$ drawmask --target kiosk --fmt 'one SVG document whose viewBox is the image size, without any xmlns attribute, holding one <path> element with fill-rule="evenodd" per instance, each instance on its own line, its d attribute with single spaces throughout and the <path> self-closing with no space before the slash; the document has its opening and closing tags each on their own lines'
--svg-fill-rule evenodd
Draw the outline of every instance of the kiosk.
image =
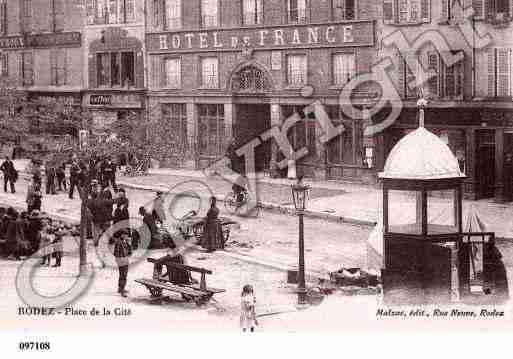
<svg viewBox="0 0 513 359">
<path fill-rule="evenodd" d="M 382 273 L 384 300 L 386 304 L 406 304 L 415 305 L 433 303 L 440 304 L 458 300 L 469 291 L 469 279 L 468 250 L 463 242 L 462 223 L 462 183 L 466 176 L 461 172 L 457 159 L 446 144 L 438 137 L 424 128 L 424 110 L 428 102 L 421 98 L 419 102 L 419 128 L 404 137 L 392 150 L 386 162 L 383 172 L 379 175 L 383 188 L 383 268 Z M 394 217 L 401 217 L 402 221 L 396 221 Z"/>
</svg>

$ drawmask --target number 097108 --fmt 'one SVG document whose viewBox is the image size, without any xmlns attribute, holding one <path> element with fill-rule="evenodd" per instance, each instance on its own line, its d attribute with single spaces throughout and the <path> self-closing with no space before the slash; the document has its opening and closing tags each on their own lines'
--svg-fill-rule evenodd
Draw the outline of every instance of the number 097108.
<svg viewBox="0 0 513 359">
<path fill-rule="evenodd" d="M 50 350 L 50 343 L 48 342 L 20 342 L 19 345 L 19 350 L 22 351 L 46 351 Z"/>
</svg>

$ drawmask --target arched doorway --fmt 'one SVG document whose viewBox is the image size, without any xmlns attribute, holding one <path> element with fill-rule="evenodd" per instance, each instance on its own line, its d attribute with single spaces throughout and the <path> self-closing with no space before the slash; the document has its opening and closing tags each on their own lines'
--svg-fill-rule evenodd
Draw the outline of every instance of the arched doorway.
<svg viewBox="0 0 513 359">
<path fill-rule="evenodd" d="M 259 136 L 271 127 L 271 115 L 269 97 L 273 87 L 271 78 L 263 67 L 253 62 L 240 65 L 232 74 L 230 84 L 230 89 L 234 97 L 235 109 L 235 117 L 233 125 L 233 133 L 239 147 Z M 255 168 L 257 172 L 268 171 L 271 155 L 271 146 L 269 140 L 255 148 Z"/>
</svg>

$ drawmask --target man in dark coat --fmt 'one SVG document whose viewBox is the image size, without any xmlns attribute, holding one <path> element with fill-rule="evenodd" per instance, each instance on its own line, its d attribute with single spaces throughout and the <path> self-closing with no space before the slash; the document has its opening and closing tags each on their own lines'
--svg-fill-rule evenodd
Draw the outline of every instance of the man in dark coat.
<svg viewBox="0 0 513 359">
<path fill-rule="evenodd" d="M 29 215 L 28 224 L 26 234 L 26 238 L 30 245 L 31 253 L 36 253 L 39 249 L 39 234 L 43 227 L 43 223 L 39 211 L 35 210 Z"/>
<path fill-rule="evenodd" d="M 125 231 L 118 231 L 114 236 L 114 253 L 119 270 L 118 288 L 118 292 L 121 296 L 126 297 L 128 292 L 126 289 L 127 278 L 129 266 L 129 258 L 132 254 L 132 250 L 129 241 L 129 234 Z"/>
<path fill-rule="evenodd" d="M 45 165 L 46 186 L 46 194 L 56 194 L 56 185 L 55 187 L 56 173 L 55 164 L 51 163 L 52 162 L 47 162 Z"/>
<path fill-rule="evenodd" d="M 77 188 L 80 184 L 80 181 L 81 169 L 77 160 L 75 159 L 74 159 L 71 165 L 70 170 L 70 183 L 69 198 L 73 200 L 74 190 L 76 186 Z"/>
<path fill-rule="evenodd" d="M 20 249 L 21 243 L 24 239 L 24 232 L 22 223 L 21 219 L 18 214 L 14 208 L 10 207 L 7 212 L 8 219 L 7 226 L 6 237 L 7 253 L 9 257 L 13 257 L 17 260 L 20 260 Z"/>
<path fill-rule="evenodd" d="M 116 177 L 116 171 L 117 167 L 110 157 L 108 157 L 106 161 L 102 164 L 101 171 L 103 181 L 103 185 L 107 187 L 111 185 L 113 189 L 117 189 L 115 177 Z"/>
<path fill-rule="evenodd" d="M 96 197 L 91 197 L 88 201 L 87 206 L 91 214 L 93 237 L 94 245 L 97 246 L 99 245 L 99 241 L 104 231 L 108 229 L 110 225 L 112 217 L 112 212 L 108 213 L 108 208 L 112 209 L 112 207 L 117 200 L 110 199 L 106 199 L 100 195 Z"/>
<path fill-rule="evenodd" d="M 4 192 L 7 192 L 7 185 L 9 181 L 11 193 L 15 193 L 15 183 L 17 180 L 18 174 L 15 168 L 13 163 L 8 156 L 7 158 L 6 156 L 5 160 L 0 167 L 0 169 L 3 173 L 4 179 Z"/>
<path fill-rule="evenodd" d="M 65 172 L 66 168 L 66 166 L 64 163 L 57 167 L 56 172 L 56 177 L 58 189 L 60 191 L 64 190 L 65 192 L 66 190 L 66 176 Z"/>
</svg>

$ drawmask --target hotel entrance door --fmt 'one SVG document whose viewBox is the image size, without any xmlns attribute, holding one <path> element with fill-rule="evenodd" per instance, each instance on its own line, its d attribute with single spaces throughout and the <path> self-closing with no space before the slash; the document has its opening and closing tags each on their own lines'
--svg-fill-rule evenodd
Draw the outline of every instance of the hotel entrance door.
<svg viewBox="0 0 513 359">
<path fill-rule="evenodd" d="M 270 106 L 267 104 L 238 104 L 236 107 L 236 118 L 233 131 L 237 144 L 239 148 L 260 135 L 271 127 L 271 119 Z M 268 171 L 271 153 L 270 139 L 269 140 L 255 148 L 255 168 L 257 172 Z M 241 162 L 245 162 L 245 158 L 241 158 Z"/>
</svg>

